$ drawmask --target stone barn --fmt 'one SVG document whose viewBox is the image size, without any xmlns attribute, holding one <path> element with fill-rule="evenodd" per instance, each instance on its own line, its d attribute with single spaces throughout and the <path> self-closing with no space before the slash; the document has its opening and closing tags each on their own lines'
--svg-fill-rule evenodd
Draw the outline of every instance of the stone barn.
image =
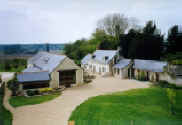
<svg viewBox="0 0 182 125">
<path fill-rule="evenodd" d="M 82 68 L 76 65 L 73 60 L 64 55 L 52 54 L 53 53 L 44 52 L 40 52 L 28 60 L 27 68 L 17 75 L 17 78 L 19 82 L 22 86 L 22 88 L 27 88 L 25 89 L 32 88 L 39 88 L 46 87 L 55 88 L 59 88 L 63 86 L 69 87 L 72 86 L 82 83 L 83 83 L 83 72 Z"/>
<path fill-rule="evenodd" d="M 160 79 L 165 73 L 165 67 L 167 67 L 167 62 L 159 61 L 151 60 L 147 60 L 135 59 L 133 62 L 133 68 L 132 66 L 133 70 L 132 69 L 133 73 L 130 74 L 133 74 L 134 78 L 139 79 L 147 80 L 152 81 L 158 81 L 162 80 Z"/>
</svg>

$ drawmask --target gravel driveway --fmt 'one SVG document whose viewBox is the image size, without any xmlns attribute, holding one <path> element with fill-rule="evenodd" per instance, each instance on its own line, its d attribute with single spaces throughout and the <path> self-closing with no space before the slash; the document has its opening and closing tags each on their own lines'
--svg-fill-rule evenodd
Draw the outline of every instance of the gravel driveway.
<svg viewBox="0 0 182 125">
<path fill-rule="evenodd" d="M 76 107 L 77 106 L 86 100 L 90 97 L 109 93 L 118 91 L 122 91 L 137 88 L 147 88 L 148 86 L 148 82 L 141 82 L 133 80 L 122 80 L 118 78 L 109 77 L 105 78 L 101 77 L 97 77 L 92 83 L 78 87 L 76 87 L 70 88 L 65 90 L 61 96 L 52 101 L 41 104 L 29 106 L 20 107 L 15 110 L 14 115 L 13 125 L 67 125 L 67 121 L 72 112 Z"/>
</svg>

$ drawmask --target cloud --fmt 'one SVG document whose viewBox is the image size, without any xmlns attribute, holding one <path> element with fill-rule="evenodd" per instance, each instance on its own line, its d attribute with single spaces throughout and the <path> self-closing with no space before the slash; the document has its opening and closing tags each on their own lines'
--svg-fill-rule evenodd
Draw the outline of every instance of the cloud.
<svg viewBox="0 0 182 125">
<path fill-rule="evenodd" d="M 0 42 L 7 42 L 11 43 L 16 42 L 61 42 L 63 43 L 71 41 L 84 37 L 89 37 L 94 30 L 96 26 L 96 22 L 101 18 L 110 13 L 122 13 L 129 17 L 136 17 L 139 21 L 143 26 L 147 20 L 154 20 L 161 29 L 165 33 L 170 26 L 181 23 L 181 18 L 179 14 L 182 10 L 180 6 L 182 2 L 181 0 L 176 0 L 175 2 L 170 0 L 129 0 L 125 1 L 121 0 L 115 0 L 111 1 L 105 0 L 68 0 L 64 1 L 58 0 L 50 1 L 52 0 L 2 0 L 0 7 L 0 34 L 4 34 L 0 38 Z"/>
</svg>

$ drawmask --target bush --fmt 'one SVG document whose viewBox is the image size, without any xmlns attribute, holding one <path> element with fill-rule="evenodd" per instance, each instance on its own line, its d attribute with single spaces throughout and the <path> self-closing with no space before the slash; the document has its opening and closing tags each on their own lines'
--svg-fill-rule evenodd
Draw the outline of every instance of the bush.
<svg viewBox="0 0 182 125">
<path fill-rule="evenodd" d="M 179 87 L 174 84 L 170 83 L 166 81 L 159 81 L 158 84 L 161 88 L 167 88 L 178 89 L 182 89 L 182 87 Z"/>
<path fill-rule="evenodd" d="M 0 85 L 2 82 L 2 76 L 0 74 Z"/>
<path fill-rule="evenodd" d="M 12 95 L 15 96 L 16 96 L 19 89 L 19 86 L 16 75 L 15 75 L 13 79 L 9 81 L 8 81 L 7 85 L 8 83 L 8 88 L 12 91 Z"/>
<path fill-rule="evenodd" d="M 53 91 L 53 89 L 51 88 L 41 88 L 40 90 L 39 88 L 39 93 L 48 93 Z"/>
<path fill-rule="evenodd" d="M 26 92 L 28 96 L 32 96 L 39 95 L 39 91 L 37 90 L 27 90 L 27 92 Z"/>
<path fill-rule="evenodd" d="M 182 65 L 182 59 L 178 60 L 172 60 L 170 63 L 174 65 Z"/>
<path fill-rule="evenodd" d="M 172 116 L 173 115 L 175 115 L 174 107 L 176 103 L 176 93 L 175 89 L 169 88 L 166 89 L 166 90 L 168 98 L 169 98 L 169 103 Z"/>
<path fill-rule="evenodd" d="M 3 83 L 0 88 L 0 95 L 4 95 L 5 84 Z"/>
</svg>

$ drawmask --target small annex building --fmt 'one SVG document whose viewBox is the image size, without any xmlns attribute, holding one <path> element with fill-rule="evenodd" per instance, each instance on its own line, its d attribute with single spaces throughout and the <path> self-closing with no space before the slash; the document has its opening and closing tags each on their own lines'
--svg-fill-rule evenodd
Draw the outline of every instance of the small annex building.
<svg viewBox="0 0 182 125">
<path fill-rule="evenodd" d="M 54 88 L 59 88 L 62 86 L 71 87 L 69 86 L 75 85 L 81 83 L 83 83 L 83 69 L 75 64 L 74 61 L 67 57 L 68 56 L 62 55 L 54 54 L 46 52 L 40 52 L 36 54 L 36 55 L 29 59 L 28 60 L 27 68 L 17 75 L 17 79 L 20 84 L 22 87 L 20 88 L 27 89 L 31 89 L 47 87 Z"/>
<path fill-rule="evenodd" d="M 116 77 L 124 79 L 129 78 L 130 74 L 129 76 L 131 64 L 131 59 L 121 59 L 118 63 L 113 66 L 113 73 L 114 77 Z"/>
<path fill-rule="evenodd" d="M 117 58 L 116 59 L 117 55 L 117 51 L 115 50 L 96 50 L 93 54 L 89 54 L 84 57 L 81 62 L 81 67 L 85 69 L 83 70 L 90 72 L 90 73 L 99 74 L 103 75 L 112 74 L 112 68 L 115 63 Z"/>
<path fill-rule="evenodd" d="M 134 60 L 130 59 L 121 59 L 118 63 L 113 66 L 113 68 L 114 76 L 117 77 L 124 79 L 125 78 L 134 79 L 150 81 L 157 81 L 164 80 L 164 76 L 165 78 L 167 75 L 165 69 L 166 66 L 167 68 L 167 62 L 151 60 L 147 60 L 135 59 Z"/>
<path fill-rule="evenodd" d="M 134 78 L 138 79 L 142 79 L 152 81 L 157 81 L 161 80 L 162 77 L 165 73 L 165 67 L 167 67 L 167 62 L 159 61 L 151 60 L 147 60 L 135 59 L 133 63 L 133 68 L 132 66 L 133 70 L 132 69 L 134 77 Z"/>
</svg>

